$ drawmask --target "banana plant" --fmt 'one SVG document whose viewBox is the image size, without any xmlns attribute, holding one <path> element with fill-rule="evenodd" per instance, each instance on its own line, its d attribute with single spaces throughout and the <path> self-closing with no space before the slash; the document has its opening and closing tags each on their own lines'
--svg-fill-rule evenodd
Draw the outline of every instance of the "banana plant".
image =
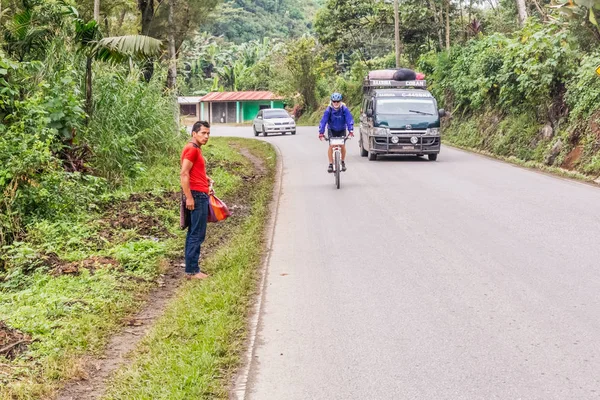
<svg viewBox="0 0 600 400">
<path fill-rule="evenodd" d="M 69 6 L 67 12 L 74 17 L 75 31 L 75 38 L 79 45 L 79 51 L 86 56 L 86 110 L 89 119 L 93 111 L 92 74 L 92 64 L 93 60 L 98 60 L 117 63 L 132 59 L 143 59 L 159 55 L 162 50 L 162 42 L 157 39 L 142 35 L 130 35 L 114 37 L 103 37 L 99 28 L 98 22 L 94 20 L 89 21 L 85 21 L 79 16 L 79 12 L 75 7 Z"/>
</svg>

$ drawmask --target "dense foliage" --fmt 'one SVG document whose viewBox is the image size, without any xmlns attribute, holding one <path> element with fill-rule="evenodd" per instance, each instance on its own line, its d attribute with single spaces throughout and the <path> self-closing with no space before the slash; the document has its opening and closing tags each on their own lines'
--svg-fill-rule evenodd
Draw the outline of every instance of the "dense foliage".
<svg viewBox="0 0 600 400">
<path fill-rule="evenodd" d="M 172 98 L 164 92 L 164 73 L 159 71 L 149 83 L 145 82 L 135 59 L 115 48 L 104 53 L 106 61 L 89 62 L 91 51 L 84 51 L 83 43 L 99 52 L 98 42 L 82 41 L 81 29 L 95 29 L 95 22 L 83 23 L 76 11 L 64 2 L 42 1 L 23 1 L 17 8 L 3 13 L 4 39 L 0 51 L 0 194 L 0 247 L 22 237 L 29 225 L 40 219 L 56 220 L 88 210 L 102 202 L 102 194 L 127 178 L 133 178 L 144 166 L 170 147 L 177 132 Z M 93 71 L 93 112 L 86 113 L 86 92 L 86 77 L 91 77 Z M 0 271 L 8 259 L 4 250 L 0 259 Z M 119 59 L 125 59 L 126 65 L 118 64 Z"/>
<path fill-rule="evenodd" d="M 264 38 L 276 38 L 280 39 L 300 37 L 312 29 L 312 17 L 315 11 L 317 1 L 313 0 L 306 1 L 284 0 L 226 0 L 222 6 L 208 24 L 205 30 L 215 36 L 222 36 L 229 41 L 238 44 Z"/>
<path fill-rule="evenodd" d="M 444 106 L 454 112 L 454 117 L 447 127 L 447 140 L 463 146 L 485 150 L 503 156 L 515 156 L 520 159 L 579 171 L 596 177 L 600 172 L 600 132 L 597 119 L 600 99 L 600 79 L 595 72 L 600 60 L 597 49 L 600 42 L 597 25 L 589 17 L 595 11 L 573 4 L 566 13 L 564 7 L 548 8 L 545 18 L 530 18 L 523 28 L 504 33 L 500 32 L 479 35 L 464 43 L 458 43 L 446 52 L 423 54 L 416 65 L 426 73 L 436 96 Z"/>
</svg>

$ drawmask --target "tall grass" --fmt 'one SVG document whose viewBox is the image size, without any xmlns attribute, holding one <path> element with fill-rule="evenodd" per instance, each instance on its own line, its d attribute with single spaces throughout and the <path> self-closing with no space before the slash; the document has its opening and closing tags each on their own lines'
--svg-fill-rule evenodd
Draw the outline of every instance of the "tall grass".
<svg viewBox="0 0 600 400">
<path fill-rule="evenodd" d="M 92 167 L 96 173 L 106 178 L 113 184 L 122 183 L 124 178 L 136 176 L 164 154 L 179 151 L 181 133 L 177 129 L 176 121 L 174 117 L 177 105 L 174 97 L 165 93 L 163 72 L 159 71 L 149 83 L 142 80 L 141 71 L 137 69 L 128 71 L 123 67 L 117 66 L 109 67 L 104 65 L 96 70 L 94 81 L 94 111 L 89 128 L 84 132 L 83 139 L 93 150 Z"/>
</svg>

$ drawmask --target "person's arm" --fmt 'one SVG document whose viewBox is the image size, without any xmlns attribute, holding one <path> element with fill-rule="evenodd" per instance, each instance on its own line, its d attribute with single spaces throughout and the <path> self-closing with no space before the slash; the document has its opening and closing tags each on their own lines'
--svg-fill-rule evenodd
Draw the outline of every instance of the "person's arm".
<svg viewBox="0 0 600 400">
<path fill-rule="evenodd" d="M 324 135 L 326 124 L 328 123 L 330 115 L 330 107 L 327 107 L 327 108 L 320 122 L 319 129 L 319 135 Z"/>
<path fill-rule="evenodd" d="M 351 135 L 353 135 L 354 127 L 354 120 L 352 114 L 349 109 L 346 106 L 344 111 L 346 115 L 346 121 L 348 130 Z"/>
<path fill-rule="evenodd" d="M 195 206 L 194 199 L 190 187 L 190 172 L 193 165 L 192 161 L 184 158 L 182 163 L 180 175 L 180 181 L 182 189 L 186 197 L 186 208 L 189 210 L 194 210 Z"/>
<path fill-rule="evenodd" d="M 213 195 L 214 194 L 213 183 L 214 185 L 214 180 L 210 177 L 207 174 L 207 178 L 209 186 L 209 195 Z"/>
</svg>

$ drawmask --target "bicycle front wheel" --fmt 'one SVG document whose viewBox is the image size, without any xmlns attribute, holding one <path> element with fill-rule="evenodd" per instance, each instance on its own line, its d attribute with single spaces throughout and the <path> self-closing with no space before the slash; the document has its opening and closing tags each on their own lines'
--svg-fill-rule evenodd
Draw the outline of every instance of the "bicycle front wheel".
<svg viewBox="0 0 600 400">
<path fill-rule="evenodd" d="M 336 188 L 339 189 L 341 184 L 340 180 L 341 170 L 341 154 L 338 150 L 335 153 L 335 161 L 334 159 L 335 165 L 335 180 Z"/>
</svg>

